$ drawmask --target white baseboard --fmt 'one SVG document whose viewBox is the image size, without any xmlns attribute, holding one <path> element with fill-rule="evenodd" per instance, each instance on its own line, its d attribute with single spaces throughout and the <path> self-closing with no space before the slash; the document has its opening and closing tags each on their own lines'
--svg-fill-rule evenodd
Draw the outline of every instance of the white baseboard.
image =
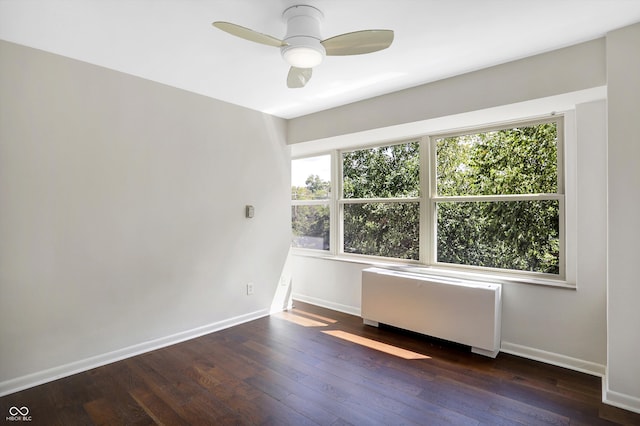
<svg viewBox="0 0 640 426">
<path fill-rule="evenodd" d="M 635 397 L 620 393 L 609 389 L 608 376 L 605 376 L 603 383 L 602 397 L 603 403 L 640 414 L 640 398 Z"/>
<path fill-rule="evenodd" d="M 68 376 L 138 355 L 208 334 L 240 324 L 264 317 L 269 315 L 269 309 L 264 309 L 224 320 L 171 335 L 134 345 L 114 351 L 84 359 L 12 379 L 0 383 L 0 397 Z"/>
<path fill-rule="evenodd" d="M 345 313 L 357 316 L 361 316 L 361 308 L 336 303 L 313 297 L 303 295 L 295 292 L 292 296 L 293 299 L 331 309 L 336 311 Z"/>
<path fill-rule="evenodd" d="M 563 355 L 533 348 L 508 342 L 502 341 L 500 351 L 553 365 L 600 377 L 604 377 L 606 370 L 605 365 L 600 364 Z"/>
</svg>

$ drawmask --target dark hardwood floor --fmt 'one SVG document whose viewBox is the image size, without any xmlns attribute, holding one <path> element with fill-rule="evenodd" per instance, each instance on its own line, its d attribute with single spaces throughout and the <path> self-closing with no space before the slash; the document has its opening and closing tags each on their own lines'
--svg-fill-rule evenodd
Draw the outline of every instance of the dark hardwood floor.
<svg viewBox="0 0 640 426">
<path fill-rule="evenodd" d="M 148 353 L 0 398 L 1 415 L 8 418 L 10 407 L 28 407 L 31 424 L 60 425 L 138 425 L 157 424 L 176 425 L 273 424 L 374 425 L 378 424 L 463 425 L 582 425 L 617 424 L 640 425 L 640 415 L 601 404 L 601 379 L 599 378 L 505 354 L 492 359 L 470 353 L 466 348 L 395 329 L 364 326 L 360 318 L 295 301 L 294 311 L 261 319 L 176 345 Z"/>
</svg>

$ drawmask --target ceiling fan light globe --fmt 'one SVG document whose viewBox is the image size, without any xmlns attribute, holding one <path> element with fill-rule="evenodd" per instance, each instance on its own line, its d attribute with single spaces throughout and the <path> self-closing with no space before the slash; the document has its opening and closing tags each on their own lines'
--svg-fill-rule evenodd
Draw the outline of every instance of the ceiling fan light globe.
<svg viewBox="0 0 640 426">
<path fill-rule="evenodd" d="M 322 62 L 324 56 L 322 52 L 310 47 L 302 46 L 297 46 L 284 50 L 282 54 L 283 57 L 288 64 L 294 67 L 301 68 L 312 68 L 318 65 Z"/>
</svg>

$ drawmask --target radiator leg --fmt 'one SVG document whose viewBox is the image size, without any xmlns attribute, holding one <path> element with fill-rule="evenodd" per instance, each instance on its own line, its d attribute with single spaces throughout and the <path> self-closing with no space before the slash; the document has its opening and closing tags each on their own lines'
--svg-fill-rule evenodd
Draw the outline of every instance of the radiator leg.
<svg viewBox="0 0 640 426">
<path fill-rule="evenodd" d="M 499 353 L 499 349 L 494 351 L 490 350 L 483 349 L 475 347 L 471 348 L 472 353 L 474 353 L 492 358 L 496 358 L 497 354 Z"/>
<path fill-rule="evenodd" d="M 379 322 L 377 321 L 369 320 L 365 318 L 363 318 L 363 323 L 370 326 L 377 327 L 379 326 Z"/>
</svg>

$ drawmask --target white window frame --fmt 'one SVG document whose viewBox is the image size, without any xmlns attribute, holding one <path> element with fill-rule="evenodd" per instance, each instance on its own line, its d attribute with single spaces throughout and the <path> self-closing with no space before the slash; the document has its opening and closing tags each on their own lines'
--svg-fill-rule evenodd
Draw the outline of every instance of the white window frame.
<svg viewBox="0 0 640 426">
<path fill-rule="evenodd" d="M 303 253 L 308 253 L 312 255 L 316 253 L 328 254 L 329 253 L 335 253 L 333 249 L 334 241 L 333 235 L 334 233 L 334 228 L 333 217 L 335 216 L 334 211 L 334 202 L 332 201 L 335 197 L 334 190 L 334 152 L 324 152 L 292 158 L 291 161 L 300 160 L 311 158 L 320 157 L 328 155 L 330 156 L 331 179 L 330 184 L 330 191 L 329 198 L 325 199 L 307 200 L 297 200 L 291 199 L 291 207 L 298 206 L 329 206 L 329 225 L 330 229 L 329 236 L 329 250 L 298 247 L 291 245 L 291 249 Z"/>
<path fill-rule="evenodd" d="M 423 244 L 421 238 L 421 231 L 422 227 L 420 223 L 419 240 L 418 252 L 420 257 L 417 260 L 396 258 L 372 255 L 352 253 L 344 253 L 344 211 L 345 205 L 360 204 L 387 203 L 418 203 L 420 211 L 420 220 L 422 220 L 422 213 L 421 208 L 425 200 L 423 195 L 422 178 L 422 148 L 425 137 L 418 137 L 371 145 L 362 146 L 353 148 L 335 151 L 338 173 L 338 179 L 336 209 L 339 213 L 337 218 L 338 244 L 336 253 L 341 256 L 354 258 L 375 259 L 386 261 L 403 262 L 409 264 L 419 264 L 423 263 Z M 419 142 L 420 170 L 419 196 L 415 197 L 364 198 L 344 198 L 343 189 L 343 165 L 342 158 L 343 154 L 356 151 L 386 147 L 411 143 Z"/>
<path fill-rule="evenodd" d="M 575 273 L 575 256 L 567 252 L 567 246 L 575 251 L 575 227 L 567 223 L 567 206 L 570 210 L 569 215 L 574 215 L 575 202 L 573 194 L 575 183 L 569 173 L 573 168 L 570 163 L 567 168 L 567 155 L 575 157 L 575 118 L 572 110 L 568 112 L 501 122 L 485 126 L 471 126 L 463 129 L 440 132 L 431 132 L 422 136 L 362 144 L 344 149 L 323 150 L 313 154 L 292 158 L 292 160 L 325 155 L 331 155 L 331 191 L 329 200 L 300 201 L 299 204 L 330 204 L 330 251 L 291 247 L 294 253 L 355 261 L 377 265 L 393 264 L 424 267 L 433 272 L 447 275 L 484 276 L 512 281 L 564 287 L 574 287 Z M 555 274 L 443 263 L 436 261 L 436 203 L 443 201 L 513 201 L 517 200 L 557 200 L 559 205 L 559 274 Z M 555 121 L 557 126 L 557 171 L 558 175 L 557 193 L 540 194 L 440 197 L 436 195 L 435 140 L 440 138 L 493 131 L 512 127 L 536 125 Z M 419 226 L 419 261 L 344 252 L 343 229 L 344 205 L 349 204 L 377 202 L 418 202 L 420 207 Z M 406 143 L 419 141 L 420 169 L 420 197 L 388 198 L 344 199 L 342 183 L 342 153 Z"/>
<path fill-rule="evenodd" d="M 427 224 L 428 228 L 433 234 L 429 236 L 429 252 L 428 265 L 438 266 L 455 269 L 489 271 L 495 273 L 517 275 L 522 275 L 564 280 L 566 276 L 566 267 L 565 254 L 566 242 L 565 221 L 566 215 L 565 210 L 564 135 L 564 115 L 555 115 L 549 118 L 515 121 L 492 126 L 478 127 L 461 131 L 429 135 L 429 195 Z M 547 274 L 543 273 L 508 269 L 452 264 L 437 261 L 437 240 L 436 236 L 437 228 L 436 205 L 440 202 L 488 202 L 511 201 L 542 201 L 549 200 L 558 201 L 559 207 L 559 274 Z M 444 138 L 483 133 L 518 127 L 535 126 L 547 123 L 556 123 L 557 141 L 557 193 L 522 194 L 467 196 L 437 196 L 436 155 L 436 140 Z"/>
</svg>

